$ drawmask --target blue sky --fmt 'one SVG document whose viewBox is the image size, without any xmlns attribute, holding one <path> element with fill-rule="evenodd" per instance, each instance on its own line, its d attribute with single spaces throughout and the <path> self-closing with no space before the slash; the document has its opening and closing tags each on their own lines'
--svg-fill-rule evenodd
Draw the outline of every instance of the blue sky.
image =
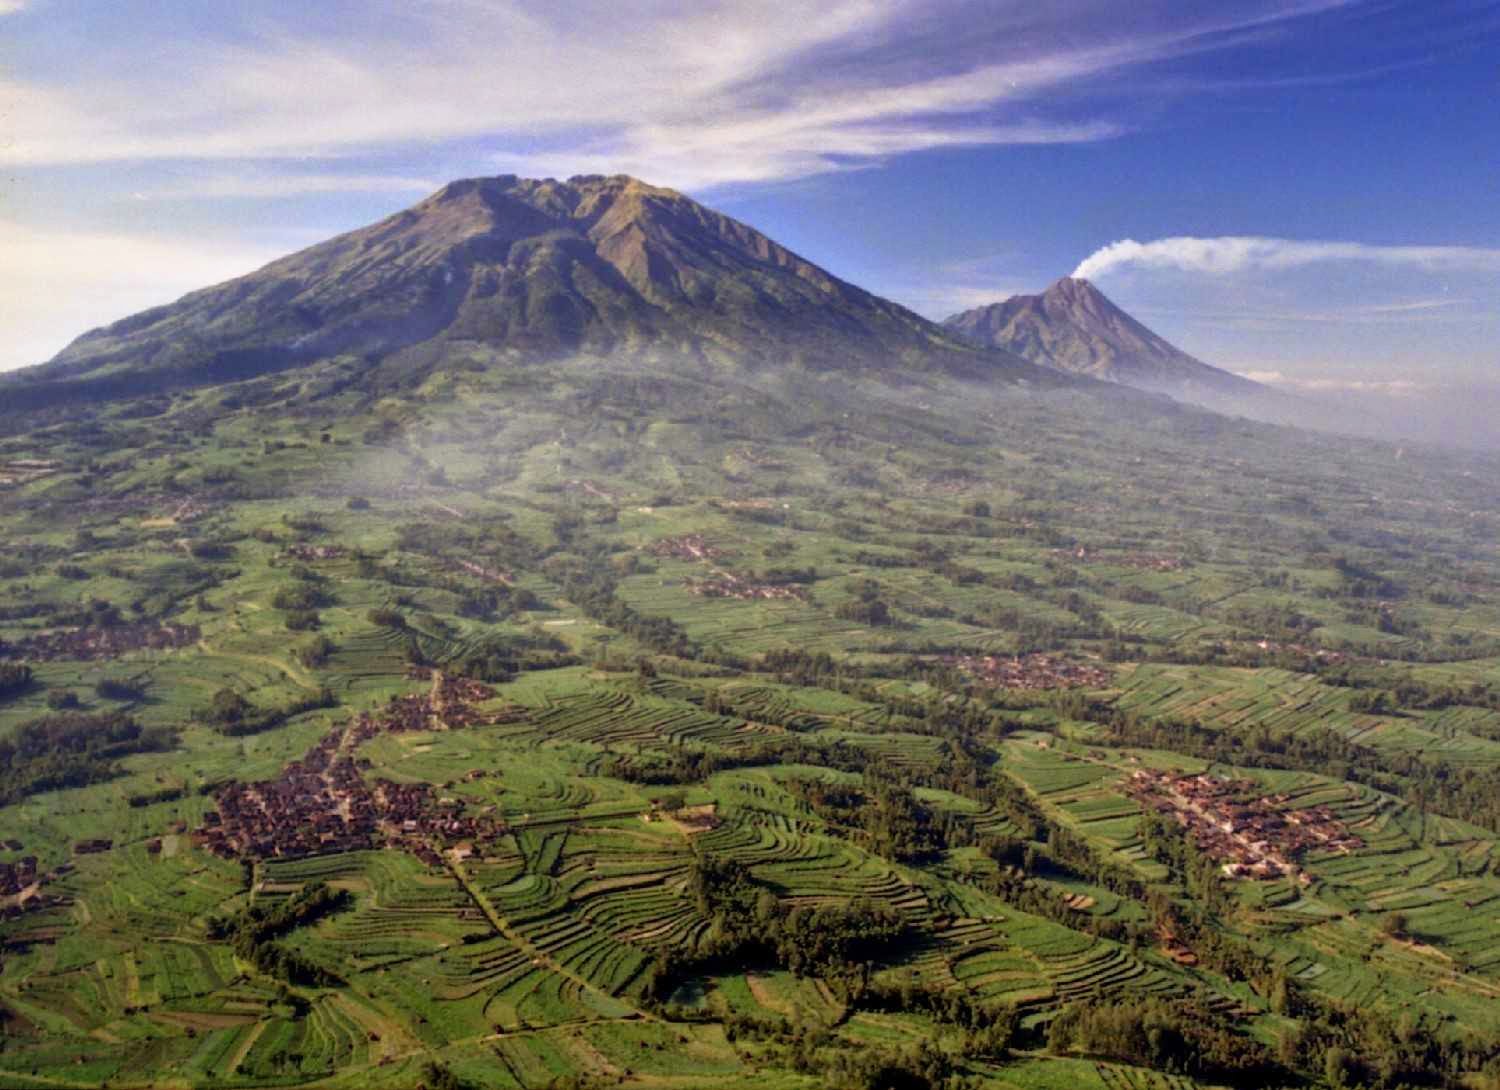
<svg viewBox="0 0 1500 1090">
<path fill-rule="evenodd" d="M 838 274 L 936 317 L 1082 272 L 1149 325 L 1211 363 L 1293 384 L 1380 389 L 1500 381 L 1500 3 L 1493 0 L 1229 0 L 1186 2 L 835 0 L 822 4 L 625 2 L 507 3 L 496 0 L 185 0 L 0 0 L 0 369 L 43 361 L 79 332 L 409 205 L 451 177 L 510 172 L 532 175 L 626 172 L 681 189 L 751 223 Z"/>
</svg>

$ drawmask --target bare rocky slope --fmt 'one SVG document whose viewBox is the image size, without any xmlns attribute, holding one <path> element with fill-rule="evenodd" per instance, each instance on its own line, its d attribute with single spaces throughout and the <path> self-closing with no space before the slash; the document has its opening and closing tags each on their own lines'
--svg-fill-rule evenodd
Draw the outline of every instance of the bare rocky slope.
<svg viewBox="0 0 1500 1090">
<path fill-rule="evenodd" d="M 1002 350 L 983 349 L 900 306 L 839 279 L 745 225 L 673 191 L 626 177 L 579 176 L 565 182 L 504 176 L 455 181 L 410 209 L 276 261 L 261 270 L 80 336 L 50 363 L 18 373 L 3 384 L 9 397 L 45 404 L 77 396 L 105 397 L 242 379 L 336 357 L 357 358 L 362 369 L 416 376 L 441 366 L 530 361 L 575 351 L 647 353 L 724 364 L 948 374 L 1004 382 L 1056 385 L 1057 374 Z"/>
<path fill-rule="evenodd" d="M 943 321 L 947 329 L 977 345 L 1009 351 L 1043 366 L 1145 389 L 1179 395 L 1255 397 L 1269 392 L 1251 381 L 1209 365 L 1180 350 L 1121 310 L 1088 280 L 1068 277 L 1060 279 L 1039 295 L 1018 295 L 1001 302 L 956 314 Z"/>
</svg>

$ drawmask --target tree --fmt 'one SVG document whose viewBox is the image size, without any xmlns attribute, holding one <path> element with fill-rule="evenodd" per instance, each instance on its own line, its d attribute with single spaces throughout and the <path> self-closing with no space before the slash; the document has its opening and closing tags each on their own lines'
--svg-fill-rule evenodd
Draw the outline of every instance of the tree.
<svg viewBox="0 0 1500 1090">
<path fill-rule="evenodd" d="M 59 688 L 49 689 L 46 695 L 46 703 L 51 710 L 59 711 L 81 707 L 77 694 L 70 690 Z"/>
<path fill-rule="evenodd" d="M 664 793 L 656 798 L 656 807 L 664 813 L 674 813 L 682 809 L 685 804 L 685 793 L 678 791 Z"/>
<path fill-rule="evenodd" d="M 29 688 L 33 681 L 33 673 L 29 665 L 0 663 L 0 699 L 19 694 Z"/>
<path fill-rule="evenodd" d="M 247 700 L 234 690 L 226 687 L 219 690 L 214 694 L 206 714 L 208 718 L 214 722 L 224 724 L 240 723 L 253 708 Z"/>
</svg>

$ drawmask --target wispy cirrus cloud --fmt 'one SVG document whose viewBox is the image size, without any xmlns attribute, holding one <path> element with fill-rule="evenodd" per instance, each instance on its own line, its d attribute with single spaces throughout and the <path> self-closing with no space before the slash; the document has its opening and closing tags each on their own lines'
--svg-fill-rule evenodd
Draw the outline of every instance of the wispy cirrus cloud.
<svg viewBox="0 0 1500 1090">
<path fill-rule="evenodd" d="M 286 198 L 313 195 L 361 193 L 413 194 L 433 192 L 443 184 L 433 179 L 395 175 L 370 174 L 249 172 L 212 172 L 205 176 L 170 182 L 134 192 L 132 196 L 140 200 L 213 200 L 243 198 Z"/>
<path fill-rule="evenodd" d="M 162 159 L 190 160 L 334 156 L 441 140 L 484 140 L 501 162 L 575 169 L 629 169 L 687 188 L 723 182 L 776 180 L 846 169 L 910 152 L 950 147 L 1099 141 L 1129 130 L 1130 122 L 1073 97 L 1127 71 L 1188 54 L 1227 48 L 1292 20 L 1347 5 L 1354 0 L 1261 0 L 1189 12 L 1160 0 L 1143 0 L 1127 15 L 1105 0 L 1065 0 L 1044 6 L 962 0 L 939 6 L 912 0 L 837 0 L 811 16 L 801 6 L 756 0 L 621 5 L 592 0 L 552 7 L 507 0 L 415 0 L 371 20 L 347 0 L 333 0 L 313 11 L 285 0 L 250 6 L 210 0 L 223 22 L 186 37 L 172 34 L 172 7 L 145 0 L 120 0 L 111 13 L 119 36 L 58 77 L 42 66 L 11 74 L 0 88 L 9 118 L 0 140 L 0 162 L 15 166 Z M 150 52 L 153 64 L 139 65 L 131 44 Z"/>
<path fill-rule="evenodd" d="M 1455 246 L 1381 245 L 1336 241 L 1309 241 L 1247 236 L 1201 237 L 1178 236 L 1141 243 L 1130 238 L 1114 242 L 1094 252 L 1076 267 L 1073 276 L 1093 279 L 1124 268 L 1163 269 L 1216 276 L 1246 272 L 1290 270 L 1327 262 L 1356 262 L 1387 266 L 1405 266 L 1428 270 L 1455 270 L 1500 271 L 1500 249 Z"/>
</svg>

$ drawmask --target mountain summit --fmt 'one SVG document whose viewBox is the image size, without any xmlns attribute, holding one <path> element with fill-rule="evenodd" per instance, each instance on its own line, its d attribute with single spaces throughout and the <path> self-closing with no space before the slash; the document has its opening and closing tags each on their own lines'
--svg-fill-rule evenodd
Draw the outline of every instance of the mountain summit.
<svg viewBox="0 0 1500 1090">
<path fill-rule="evenodd" d="M 950 316 L 942 323 L 947 329 L 978 345 L 1010 351 L 1039 364 L 1126 385 L 1170 393 L 1217 395 L 1245 395 L 1263 392 L 1257 384 L 1197 360 L 1160 337 L 1115 305 L 1087 279 L 1064 277 L 1038 295 L 1016 295 L 1004 301 Z"/>
<path fill-rule="evenodd" d="M 623 352 L 736 364 L 777 363 L 820 370 L 876 368 L 1056 385 L 1045 370 L 1003 351 L 982 350 L 906 309 L 839 279 L 747 226 L 675 192 L 624 176 L 576 176 L 564 182 L 504 176 L 456 181 L 406 211 L 283 258 L 253 273 L 83 335 L 48 364 L 17 376 L 24 382 L 102 396 L 241 379 L 340 356 L 387 376 L 416 376 L 445 365 L 533 359 L 573 352 Z"/>
</svg>

